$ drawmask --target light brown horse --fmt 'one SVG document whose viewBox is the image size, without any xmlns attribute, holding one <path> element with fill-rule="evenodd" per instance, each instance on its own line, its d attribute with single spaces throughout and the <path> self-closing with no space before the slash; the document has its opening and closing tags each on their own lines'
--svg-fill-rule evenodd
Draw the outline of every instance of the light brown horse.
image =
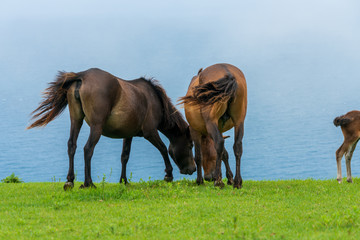
<svg viewBox="0 0 360 240">
<path fill-rule="evenodd" d="M 213 140 L 212 140 L 210 136 L 205 136 L 207 137 L 202 137 L 201 146 L 202 165 L 204 172 L 204 179 L 208 181 L 213 181 L 215 176 L 216 163 L 216 159 L 217 155 Z M 226 170 L 226 176 L 228 180 L 228 185 L 233 185 L 234 181 L 233 180 L 233 175 L 229 165 L 228 158 L 229 158 L 228 153 L 224 147 L 224 151 L 220 159 L 224 162 Z M 230 136 L 225 136 L 222 138 L 226 139 Z"/>
<path fill-rule="evenodd" d="M 351 160 L 353 153 L 360 138 L 360 111 L 351 111 L 343 115 L 335 118 L 333 122 L 336 127 L 340 125 L 344 137 L 344 141 L 343 143 L 336 152 L 337 170 L 337 180 L 340 184 L 342 182 L 341 159 L 345 153 L 346 166 L 347 174 L 347 182 L 352 183 L 351 168 Z"/>
<path fill-rule="evenodd" d="M 123 148 L 121 156 L 122 170 L 120 181 L 127 182 L 126 173 L 126 167 L 129 157 L 133 136 L 142 136 L 150 142 L 160 151 L 165 163 L 165 181 L 173 181 L 172 168 L 166 147 L 159 136 L 158 130 L 164 134 L 170 141 L 169 150 L 170 155 L 183 174 L 192 174 L 196 169 L 192 153 L 192 142 L 188 125 L 180 114 L 172 104 L 165 91 L 156 81 L 142 78 L 130 81 L 126 81 L 114 76 L 109 73 L 99 69 L 89 69 L 89 70 L 77 73 L 69 72 L 60 72 L 56 80 L 50 83 L 50 87 L 45 90 L 43 103 L 33 112 L 36 121 L 27 128 L 45 126 L 57 116 L 69 105 L 71 123 L 70 136 L 68 143 L 69 169 L 64 189 L 72 188 L 74 179 L 74 157 L 78 135 L 84 119 L 90 127 L 90 135 L 84 148 L 85 170 L 85 181 L 81 187 L 94 186 L 91 177 L 91 160 L 95 146 L 102 135 L 112 138 L 123 138 Z"/>
<path fill-rule="evenodd" d="M 244 123 L 247 107 L 247 90 L 246 81 L 243 73 L 235 66 L 228 64 L 215 64 L 203 70 L 201 68 L 197 75 L 192 78 L 187 94 L 183 97 L 179 99 L 184 105 L 186 117 L 190 125 L 191 134 L 195 144 L 195 160 L 197 167 L 197 178 L 196 182 L 199 184 L 203 183 L 201 164 L 202 166 L 201 144 L 205 136 L 209 136 L 213 140 L 217 155 L 216 159 L 215 180 L 214 184 L 221 187 L 224 185 L 221 179 L 221 157 L 224 151 L 224 141 L 222 133 L 234 127 L 235 129 L 235 141 L 233 148 L 236 160 L 236 173 L 234 181 L 234 188 L 241 188 L 242 184 L 242 178 L 240 172 L 240 163 L 243 150 L 242 142 L 244 131 Z"/>
</svg>

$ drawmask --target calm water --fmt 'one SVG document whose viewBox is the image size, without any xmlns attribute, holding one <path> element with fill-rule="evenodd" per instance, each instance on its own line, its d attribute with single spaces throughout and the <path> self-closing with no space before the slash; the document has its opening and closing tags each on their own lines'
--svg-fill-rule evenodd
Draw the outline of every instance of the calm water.
<svg viewBox="0 0 360 240">
<path fill-rule="evenodd" d="M 56 3 L 45 1 L 2 1 L 0 9 L 0 132 L 0 180 L 13 172 L 27 182 L 40 181 L 65 180 L 68 168 L 67 145 L 70 124 L 68 111 L 42 129 L 24 130 L 29 122 L 29 115 L 37 106 L 41 99 L 41 93 L 54 78 L 58 70 L 81 71 L 91 67 L 98 67 L 125 79 L 133 79 L 141 76 L 154 77 L 160 81 L 173 101 L 185 94 L 191 77 L 201 68 L 219 62 L 230 62 L 242 69 L 248 81 L 248 112 L 245 124 L 244 151 L 242 162 L 243 179 L 302 179 L 307 178 L 324 179 L 336 177 L 335 151 L 342 142 L 342 132 L 331 123 L 334 117 L 354 109 L 359 109 L 360 71 L 360 35 L 359 30 L 360 16 L 356 11 L 360 6 L 356 1 L 320 1 L 316 4 L 311 1 L 255 1 L 251 3 L 235 3 L 231 1 L 216 3 L 186 1 L 182 4 L 177 1 L 157 2 L 138 1 L 128 2 L 109 1 L 105 4 L 85 1 Z M 134 138 L 128 169 L 128 178 L 132 172 L 132 181 L 164 178 L 164 164 L 160 154 L 152 145 L 142 138 Z M 120 158 L 122 141 L 102 137 L 96 147 L 92 162 L 93 181 L 100 181 L 104 173 L 113 183 L 120 179 Z M 78 150 L 75 157 L 75 168 L 78 180 L 84 179 L 83 147 L 89 132 L 88 126 L 84 124 L 78 142 Z M 235 167 L 234 156 L 232 152 L 233 132 L 229 131 L 226 146 L 230 154 L 231 167 Z M 354 177 L 360 175 L 359 152 L 355 151 L 352 164 Z M 187 176 L 179 174 L 178 168 L 173 163 L 176 180 Z M 195 175 L 187 177 L 195 179 Z"/>
</svg>

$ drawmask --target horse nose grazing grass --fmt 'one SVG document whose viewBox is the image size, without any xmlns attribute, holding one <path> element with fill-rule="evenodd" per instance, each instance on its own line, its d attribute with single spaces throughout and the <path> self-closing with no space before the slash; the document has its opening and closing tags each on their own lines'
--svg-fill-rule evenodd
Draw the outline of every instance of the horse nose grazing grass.
<svg viewBox="0 0 360 240">
<path fill-rule="evenodd" d="M 213 179 L 213 175 L 211 174 L 207 174 L 209 175 L 204 175 L 204 179 L 207 181 L 212 181 Z"/>
<path fill-rule="evenodd" d="M 196 170 L 196 167 L 195 166 L 193 167 L 188 167 L 181 170 L 180 171 L 181 175 L 182 174 L 192 175 Z"/>
<path fill-rule="evenodd" d="M 189 167 L 187 171 L 189 175 L 192 175 L 196 170 L 196 166 L 195 165 L 190 167 Z"/>
</svg>

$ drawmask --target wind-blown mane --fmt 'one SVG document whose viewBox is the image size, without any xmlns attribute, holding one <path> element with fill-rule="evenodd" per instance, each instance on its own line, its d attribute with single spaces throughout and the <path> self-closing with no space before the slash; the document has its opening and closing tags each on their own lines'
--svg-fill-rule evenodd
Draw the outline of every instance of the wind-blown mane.
<svg viewBox="0 0 360 240">
<path fill-rule="evenodd" d="M 167 95 L 165 91 L 158 81 L 154 79 L 149 79 L 141 78 L 144 80 L 151 86 L 159 98 L 162 104 L 163 108 L 163 114 L 164 112 L 162 127 L 165 129 L 170 129 L 175 127 L 175 126 L 179 127 L 180 130 L 184 130 L 187 126 L 187 125 L 184 119 L 172 103 L 170 99 Z"/>
<path fill-rule="evenodd" d="M 208 82 L 194 87 L 192 95 L 185 96 L 179 99 L 180 103 L 178 104 L 182 104 L 186 103 L 192 105 L 206 106 L 211 105 L 217 102 L 227 102 L 232 98 L 235 93 L 237 88 L 237 84 L 234 78 L 231 74 L 227 74 L 222 78 L 216 81 Z"/>
<path fill-rule="evenodd" d="M 71 72 L 63 72 L 59 71 L 55 81 L 49 83 L 50 86 L 43 92 L 43 100 L 38 107 L 31 113 L 33 121 L 35 119 L 38 119 L 27 128 L 30 129 L 36 127 L 46 126 L 47 124 L 63 112 L 68 103 L 66 96 L 68 89 L 73 82 L 79 80 L 79 75 L 75 73 Z"/>
</svg>

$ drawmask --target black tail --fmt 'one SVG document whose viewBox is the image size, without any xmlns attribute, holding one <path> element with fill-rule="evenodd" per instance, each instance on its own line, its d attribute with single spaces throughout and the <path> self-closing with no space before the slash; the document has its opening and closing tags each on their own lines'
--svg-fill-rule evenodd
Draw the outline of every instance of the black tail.
<svg viewBox="0 0 360 240">
<path fill-rule="evenodd" d="M 349 118 L 348 118 L 344 115 L 337 117 L 333 120 L 333 122 L 336 127 L 340 126 L 344 126 L 348 124 L 353 120 Z"/>
<path fill-rule="evenodd" d="M 29 129 L 36 127 L 45 126 L 51 121 L 59 115 L 64 110 L 68 103 L 67 98 L 67 91 L 73 82 L 80 79 L 79 78 L 78 74 L 71 72 L 59 72 L 55 81 L 48 84 L 50 85 L 43 93 L 43 100 L 40 104 L 39 107 L 30 114 L 34 116 L 30 119 L 35 120 L 31 125 L 26 128 Z"/>
<path fill-rule="evenodd" d="M 227 74 L 226 76 L 218 80 L 213 82 L 209 82 L 195 87 L 192 95 L 186 96 L 179 98 L 180 104 L 186 103 L 192 105 L 208 106 L 217 102 L 226 102 L 230 100 L 235 95 L 237 88 L 237 83 L 235 79 L 231 74 Z"/>
</svg>

